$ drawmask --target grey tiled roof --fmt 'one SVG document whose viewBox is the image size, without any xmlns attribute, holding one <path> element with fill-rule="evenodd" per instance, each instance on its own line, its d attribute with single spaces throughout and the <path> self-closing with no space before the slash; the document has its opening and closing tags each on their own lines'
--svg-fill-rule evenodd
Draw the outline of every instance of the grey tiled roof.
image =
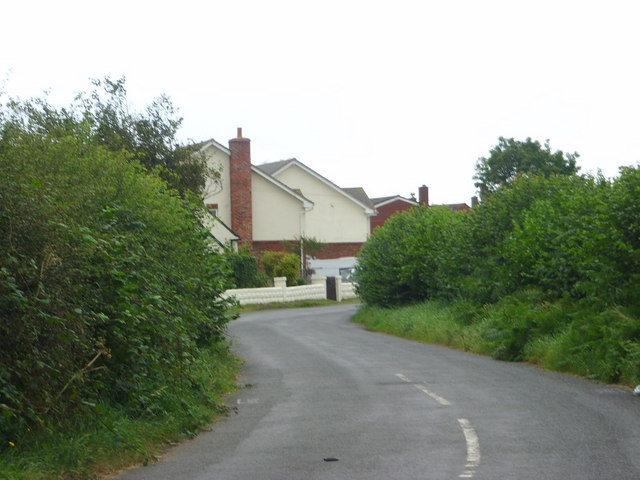
<svg viewBox="0 0 640 480">
<path fill-rule="evenodd" d="M 381 203 L 396 197 L 397 196 L 389 196 L 385 197 L 381 197 L 373 198 L 370 200 L 375 204 Z"/>
<path fill-rule="evenodd" d="M 265 163 L 260 165 L 256 165 L 256 167 L 268 175 L 272 175 L 281 168 L 287 164 L 295 160 L 296 159 L 290 159 L 288 160 L 284 160 L 273 162 Z"/>
<path fill-rule="evenodd" d="M 447 204 L 443 205 L 446 206 L 452 209 L 453 210 L 470 210 L 470 207 L 465 203 L 459 203 L 457 204 Z"/>
<path fill-rule="evenodd" d="M 365 191 L 362 187 L 357 187 L 353 188 L 343 188 L 342 190 L 350 196 L 370 208 L 375 210 L 374 204 L 368 196 Z"/>
<path fill-rule="evenodd" d="M 270 176 L 274 174 L 279 170 L 289 164 L 295 162 L 312 172 L 313 174 L 322 179 L 331 185 L 344 193 L 349 197 L 368 208 L 375 210 L 375 206 L 362 187 L 348 188 L 343 188 L 339 187 L 298 160 L 294 158 L 290 159 L 284 160 L 257 165 L 256 168 Z"/>
</svg>

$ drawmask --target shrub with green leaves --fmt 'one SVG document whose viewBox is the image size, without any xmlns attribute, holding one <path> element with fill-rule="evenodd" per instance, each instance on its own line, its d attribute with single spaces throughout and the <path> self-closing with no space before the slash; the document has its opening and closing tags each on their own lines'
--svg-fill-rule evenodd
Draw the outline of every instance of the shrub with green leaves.
<svg viewBox="0 0 640 480">
<path fill-rule="evenodd" d="M 397 213 L 373 233 L 360 252 L 356 269 L 357 288 L 360 296 L 367 304 L 386 306 L 398 305 L 436 298 L 453 298 L 459 293 L 460 279 L 464 276 L 468 263 L 465 230 L 468 218 L 465 212 L 454 211 L 446 207 L 416 207 L 409 210 Z"/>
<path fill-rule="evenodd" d="M 236 252 L 232 251 L 225 251 L 225 258 L 229 263 L 235 288 L 254 288 L 267 286 L 267 278 L 265 274 L 259 271 L 257 257 L 251 253 L 249 249 L 246 247 L 240 249 Z"/>
<path fill-rule="evenodd" d="M 511 283 L 510 289 L 515 290 L 530 286 L 542 289 L 554 297 L 568 296 L 580 299 L 593 291 L 591 284 L 601 271 L 610 267 L 602 262 L 602 253 L 617 235 L 610 226 L 608 217 L 610 210 L 608 203 L 611 189 L 610 183 L 603 179 L 586 176 L 554 176 L 539 180 L 547 189 L 536 197 L 531 204 L 514 223 L 513 231 L 505 240 L 502 247 L 505 260 L 505 276 Z"/>
<path fill-rule="evenodd" d="M 505 254 L 504 244 L 511 236 L 515 226 L 522 221 L 522 218 L 536 200 L 547 197 L 549 188 L 546 177 L 527 176 L 518 178 L 508 187 L 500 188 L 477 207 L 473 209 L 468 226 L 470 274 L 464 281 L 465 296 L 479 303 L 492 303 L 515 290 L 520 284 L 520 278 L 508 271 L 509 266 Z"/>
<path fill-rule="evenodd" d="M 617 236 L 608 239 L 607 246 L 601 253 L 605 254 L 611 269 L 600 277 L 593 287 L 602 289 L 605 285 L 615 285 L 615 291 L 609 290 L 611 295 L 619 304 L 639 306 L 638 294 L 640 290 L 640 210 L 639 206 L 640 192 L 640 166 L 621 168 L 620 175 L 613 183 L 608 216 L 613 230 Z"/>
<path fill-rule="evenodd" d="M 490 176 L 478 177 L 485 187 L 482 203 L 463 217 L 436 207 L 418 208 L 394 215 L 372 235 L 361 251 L 357 271 L 359 295 L 369 305 L 359 313 L 358 320 L 376 329 L 421 340 L 441 342 L 507 360 L 528 360 L 556 370 L 568 371 L 606 381 L 640 383 L 640 305 L 638 294 L 640 290 L 640 167 L 622 167 L 617 179 L 609 180 L 599 175 L 576 175 L 575 155 L 551 154 L 550 150 L 528 140 L 527 145 L 504 141 L 492 163 L 484 163 Z"/>
<path fill-rule="evenodd" d="M 194 210 L 202 207 L 198 198 L 178 195 L 159 176 L 147 172 L 127 150 L 113 151 L 94 138 L 86 121 L 75 121 L 47 105 L 32 105 L 17 118 L 5 113 L 0 128 L 0 328 L 0 449 L 29 429 L 51 425 L 78 412 L 78 406 L 116 405 L 136 416 L 160 416 L 168 403 L 178 402 L 181 390 L 203 388 L 191 373 L 202 353 L 212 345 L 225 344 L 226 302 L 220 296 L 227 286 L 227 267 L 223 257 L 212 252 Z M 37 115 L 50 117 L 44 129 Z"/>
<path fill-rule="evenodd" d="M 297 280 L 300 274 L 300 258 L 298 254 L 276 251 L 264 251 L 261 255 L 261 262 L 266 275 L 270 279 L 276 277 L 287 277 L 287 286 L 293 286 L 298 284 Z"/>
</svg>

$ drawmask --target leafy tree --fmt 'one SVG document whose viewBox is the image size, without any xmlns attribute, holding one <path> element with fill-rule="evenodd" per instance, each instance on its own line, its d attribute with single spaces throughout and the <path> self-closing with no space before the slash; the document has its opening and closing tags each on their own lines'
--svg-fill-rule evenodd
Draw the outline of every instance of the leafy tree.
<svg viewBox="0 0 640 480">
<path fill-rule="evenodd" d="M 476 164 L 475 185 L 479 190 L 484 199 L 500 187 L 510 185 L 519 175 L 534 175 L 547 176 L 554 174 L 573 175 L 580 169 L 576 165 L 577 153 L 566 154 L 561 151 L 551 152 L 548 139 L 543 146 L 537 141 L 532 141 L 530 137 L 523 141 L 517 141 L 512 138 L 499 137 L 499 143 L 491 149 L 489 157 L 480 157 Z"/>
<path fill-rule="evenodd" d="M 182 121 L 167 95 L 158 96 L 144 112 L 132 112 L 127 94 L 125 77 L 115 80 L 106 77 L 102 80 L 92 79 L 94 90 L 79 94 L 71 105 L 65 108 L 57 108 L 49 104 L 46 98 L 39 98 L 28 101 L 9 101 L 9 108 L 5 112 L 7 122 L 31 133 L 61 132 L 70 129 L 80 132 L 86 139 L 104 146 L 112 152 L 127 152 L 127 158 L 140 162 L 147 171 L 155 171 L 173 188 L 184 194 L 187 190 L 197 194 L 203 193 L 207 180 L 219 178 L 219 173 L 207 165 L 206 159 L 197 153 L 197 146 L 193 144 L 183 144 L 175 138 Z"/>
<path fill-rule="evenodd" d="M 89 96 L 81 96 L 83 115 L 91 121 L 94 134 L 103 144 L 116 151 L 122 149 L 129 151 L 149 170 L 158 168 L 161 177 L 180 192 L 188 190 L 197 193 L 202 193 L 208 178 L 216 178 L 217 173 L 208 166 L 204 157 L 196 154 L 197 146 L 193 144 L 183 145 L 177 140 L 176 135 L 182 121 L 169 98 L 165 95 L 158 96 L 144 112 L 130 112 L 124 76 L 115 81 L 107 77 L 102 80 L 93 80 L 95 88 Z"/>
</svg>

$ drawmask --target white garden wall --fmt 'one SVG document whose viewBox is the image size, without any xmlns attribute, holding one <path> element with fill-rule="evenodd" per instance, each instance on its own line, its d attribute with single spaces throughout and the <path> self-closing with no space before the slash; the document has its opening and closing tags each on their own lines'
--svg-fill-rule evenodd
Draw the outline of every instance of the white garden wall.
<svg viewBox="0 0 640 480">
<path fill-rule="evenodd" d="M 323 299 L 327 299 L 327 293 L 326 282 L 324 278 L 315 280 L 313 285 L 296 286 L 286 287 L 286 278 L 277 276 L 274 280 L 275 287 L 239 289 L 228 290 L 222 295 L 226 298 L 233 296 L 241 305 L 270 303 L 287 302 L 302 300 Z M 353 283 L 344 283 L 339 281 L 340 285 L 341 299 L 351 299 L 356 297 Z"/>
</svg>

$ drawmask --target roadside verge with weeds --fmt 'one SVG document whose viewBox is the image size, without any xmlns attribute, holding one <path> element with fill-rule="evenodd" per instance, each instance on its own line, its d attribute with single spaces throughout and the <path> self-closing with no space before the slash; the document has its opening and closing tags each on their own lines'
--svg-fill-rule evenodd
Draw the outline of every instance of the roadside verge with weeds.
<svg viewBox="0 0 640 480">
<path fill-rule="evenodd" d="M 109 475 L 128 467 L 153 462 L 169 444 L 197 435 L 200 429 L 227 413 L 223 403 L 223 395 L 236 389 L 236 380 L 240 363 L 229 351 L 226 344 L 222 344 L 207 351 L 188 374 L 199 381 L 188 388 L 174 389 L 171 385 L 154 393 L 159 397 L 164 397 L 161 411 L 147 412 L 135 417 L 125 410 L 98 404 L 79 403 L 73 417 L 64 422 L 32 429 L 14 442 L 0 454 L 0 480 L 79 480 L 94 479 Z"/>
<path fill-rule="evenodd" d="M 508 361 L 524 361 L 555 371 L 570 373 L 605 382 L 635 385 L 640 383 L 640 317 L 632 309 L 613 308 L 602 311 L 596 311 L 578 303 L 561 300 L 548 302 L 534 289 L 506 297 L 496 304 L 481 306 L 462 301 L 451 303 L 430 301 L 402 307 L 390 308 L 363 306 L 352 319 L 369 329 L 423 342 L 439 344 Z"/>
</svg>

